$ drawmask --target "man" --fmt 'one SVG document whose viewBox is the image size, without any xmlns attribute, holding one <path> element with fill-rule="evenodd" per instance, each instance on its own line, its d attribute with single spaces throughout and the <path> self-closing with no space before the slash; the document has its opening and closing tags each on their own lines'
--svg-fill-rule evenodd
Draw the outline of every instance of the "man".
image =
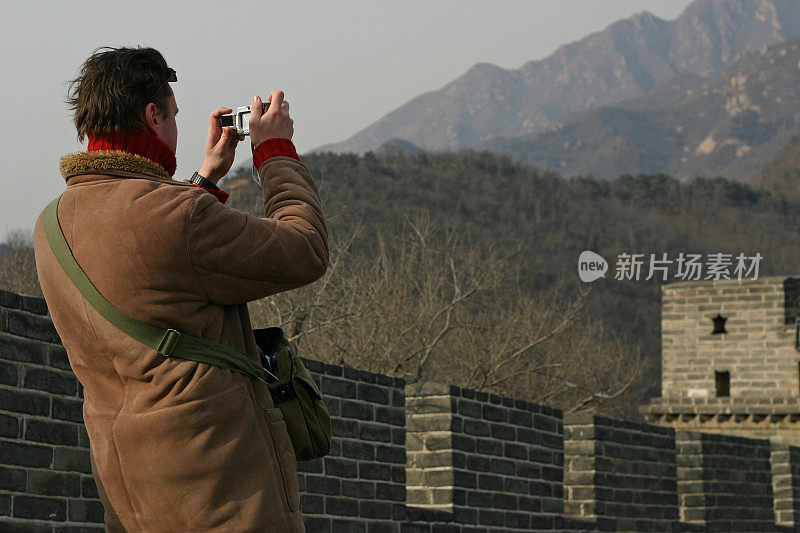
<svg viewBox="0 0 800 533">
<path fill-rule="evenodd" d="M 117 48 L 94 52 L 70 88 L 79 139 L 88 138 L 88 151 L 63 156 L 60 169 L 67 185 L 58 207 L 58 220 L 75 258 L 99 292 L 123 312 L 143 322 L 229 345 L 259 359 L 246 302 L 313 282 L 324 274 L 328 263 L 327 232 L 316 184 L 292 145 L 293 125 L 282 91 L 272 92 L 266 113 L 261 114 L 261 100 L 255 96 L 250 125 L 254 164 L 258 170 L 264 196 L 264 219 L 225 207 L 227 193 L 217 190 L 216 182 L 229 171 L 239 139 L 231 129 L 220 130 L 218 116 L 232 110 L 222 107 L 211 114 L 204 161 L 199 172 L 202 186 L 170 179 L 175 171 L 178 108 L 169 83 L 178 80 L 159 52 L 148 48 Z M 67 351 L 70 364 L 84 388 L 84 419 L 91 446 L 92 469 L 103 505 L 108 531 L 185 532 L 304 531 L 300 510 L 295 457 L 280 410 L 275 408 L 265 384 L 236 372 L 184 359 L 165 357 L 121 332 L 87 303 L 59 265 L 47 242 L 41 214 L 35 226 L 34 243 L 38 275 L 53 321 Z"/>
</svg>

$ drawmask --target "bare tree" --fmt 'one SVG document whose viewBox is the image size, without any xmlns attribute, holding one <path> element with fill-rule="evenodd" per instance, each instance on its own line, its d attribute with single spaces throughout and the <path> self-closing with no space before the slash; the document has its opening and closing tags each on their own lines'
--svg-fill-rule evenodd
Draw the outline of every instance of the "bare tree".
<svg viewBox="0 0 800 533">
<path fill-rule="evenodd" d="M 641 368 L 638 349 L 604 330 L 602 322 L 587 315 L 588 290 L 568 300 L 558 288 L 532 296 L 521 291 L 519 262 L 515 259 L 524 243 L 511 250 L 498 250 L 491 244 L 477 242 L 447 223 L 422 215 L 406 218 L 400 231 L 390 238 L 376 234 L 377 250 L 370 254 L 355 251 L 358 236 L 367 230 L 359 220 L 346 232 L 331 235 L 331 262 L 327 273 L 315 284 L 250 303 L 254 326 L 280 325 L 306 357 L 402 377 L 411 382 L 422 380 L 444 382 L 574 410 L 604 411 L 617 416 L 636 416 L 629 394 Z M 9 291 L 40 296 L 30 232 L 18 231 L 8 235 L 0 262 L 0 287 Z"/>
<path fill-rule="evenodd" d="M 33 246 L 33 236 L 31 230 L 15 230 L 7 233 L 6 240 L 0 253 L 0 289 L 17 293 L 42 297 L 42 293 L 37 276 Z"/>
<path fill-rule="evenodd" d="M 332 262 L 326 275 L 316 284 L 251 303 L 253 318 L 260 325 L 281 325 L 308 357 L 403 377 L 408 381 L 441 381 L 576 410 L 610 410 L 621 402 L 639 373 L 639 351 L 603 331 L 601 322 L 587 318 L 587 290 L 570 301 L 558 297 L 556 291 L 531 297 L 520 292 L 519 263 L 514 260 L 524 242 L 512 250 L 498 251 L 491 245 L 477 243 L 441 221 L 422 216 L 406 219 L 402 230 L 390 240 L 377 235 L 378 251 L 369 260 L 351 251 L 362 226 L 357 225 L 339 239 L 332 236 Z"/>
</svg>

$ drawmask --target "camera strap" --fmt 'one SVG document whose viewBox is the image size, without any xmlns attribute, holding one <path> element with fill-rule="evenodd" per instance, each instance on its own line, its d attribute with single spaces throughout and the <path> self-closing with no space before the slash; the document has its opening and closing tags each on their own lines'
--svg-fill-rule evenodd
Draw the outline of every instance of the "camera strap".
<svg viewBox="0 0 800 533">
<path fill-rule="evenodd" d="M 121 311 L 100 294 L 75 259 L 63 234 L 57 215 L 59 196 L 46 207 L 43 217 L 46 238 L 57 260 L 74 285 L 99 314 L 124 333 L 161 354 L 208 364 L 241 373 L 264 382 L 265 371 L 260 362 L 249 355 L 230 346 L 205 339 L 181 333 L 174 329 L 163 329 L 138 320 Z"/>
<path fill-rule="evenodd" d="M 258 188 L 262 188 L 262 184 L 260 178 L 260 176 L 257 171 L 254 161 L 251 161 L 251 168 L 253 181 L 260 187 Z M 255 149 L 255 146 L 254 146 L 251 141 L 251 153 L 253 153 Z"/>
</svg>

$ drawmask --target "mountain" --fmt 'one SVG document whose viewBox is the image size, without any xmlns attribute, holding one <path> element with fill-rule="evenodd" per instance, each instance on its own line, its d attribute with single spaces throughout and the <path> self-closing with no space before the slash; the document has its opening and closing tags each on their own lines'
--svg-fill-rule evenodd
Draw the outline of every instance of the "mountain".
<svg viewBox="0 0 800 533">
<path fill-rule="evenodd" d="M 511 139 L 499 138 L 482 143 L 481 148 L 509 154 L 528 163 L 556 170 L 564 176 L 587 175 L 611 179 L 622 174 L 663 173 L 685 180 L 699 176 L 711 177 L 721 175 L 739 181 L 748 181 L 780 153 L 793 136 L 800 133 L 800 68 L 800 40 L 792 39 L 756 52 L 749 52 L 720 74 L 707 78 L 691 75 L 678 76 L 643 97 L 572 116 L 573 122 L 543 133 Z"/>
<path fill-rule="evenodd" d="M 681 72 L 705 76 L 719 72 L 745 51 L 759 49 L 787 38 L 800 36 L 800 3 L 795 0 L 696 0 L 676 20 L 666 21 L 644 11 L 579 41 L 562 46 L 545 59 L 528 62 L 518 69 L 510 71 L 488 63 L 477 64 L 460 77 L 438 90 L 421 94 L 345 141 L 326 145 L 312 151 L 357 152 L 372 150 L 393 137 L 404 139 L 426 150 L 435 150 L 473 147 L 490 138 L 529 135 L 559 122 L 565 115 L 644 94 Z"/>
<path fill-rule="evenodd" d="M 791 139 L 787 146 L 750 181 L 753 188 L 765 190 L 779 194 L 795 200 L 800 200 L 800 135 Z"/>
<path fill-rule="evenodd" d="M 422 149 L 411 143 L 402 139 L 392 138 L 384 143 L 375 151 L 377 155 L 385 156 L 400 155 L 415 155 L 421 153 Z"/>
</svg>

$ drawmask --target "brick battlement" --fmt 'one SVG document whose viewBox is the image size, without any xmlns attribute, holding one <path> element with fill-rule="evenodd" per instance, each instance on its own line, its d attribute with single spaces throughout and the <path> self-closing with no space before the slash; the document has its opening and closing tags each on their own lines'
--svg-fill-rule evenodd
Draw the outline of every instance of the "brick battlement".
<svg viewBox="0 0 800 533">
<path fill-rule="evenodd" d="M 562 531 L 795 531 L 800 517 L 800 448 L 765 440 L 683 431 L 585 414 L 565 413 L 550 407 L 439 383 L 405 383 L 402 379 L 307 360 L 330 409 L 334 439 L 330 456 L 298 464 L 302 508 L 309 533 L 392 533 Z M 43 300 L 0 292 L 0 531 L 102 532 L 103 511 L 91 473 L 88 440 L 82 421 L 82 389 L 72 372 Z"/>
<path fill-rule="evenodd" d="M 755 280 L 732 280 L 672 283 L 662 287 L 662 397 L 653 400 L 642 411 L 650 422 L 675 428 L 771 439 L 793 445 L 800 445 L 800 338 L 798 334 L 798 304 L 800 300 L 800 277 L 771 276 Z"/>
</svg>

